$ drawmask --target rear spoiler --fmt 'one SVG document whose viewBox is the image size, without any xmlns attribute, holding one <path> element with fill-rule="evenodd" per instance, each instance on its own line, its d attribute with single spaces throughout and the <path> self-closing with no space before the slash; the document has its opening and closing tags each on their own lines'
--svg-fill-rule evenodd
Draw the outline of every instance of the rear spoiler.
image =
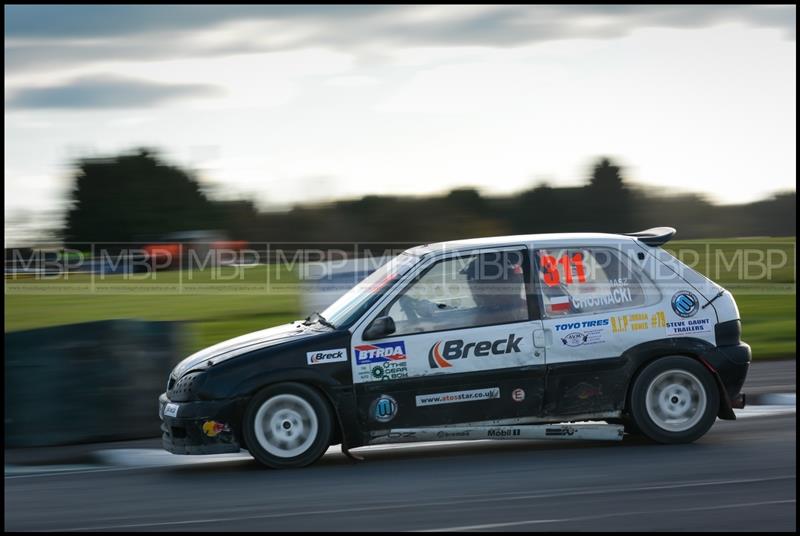
<svg viewBox="0 0 800 536">
<path fill-rule="evenodd" d="M 644 244 L 652 247 L 656 246 L 660 246 L 668 242 L 676 233 L 676 229 L 669 227 L 657 227 L 634 233 L 624 233 L 624 236 L 634 237 Z"/>
</svg>

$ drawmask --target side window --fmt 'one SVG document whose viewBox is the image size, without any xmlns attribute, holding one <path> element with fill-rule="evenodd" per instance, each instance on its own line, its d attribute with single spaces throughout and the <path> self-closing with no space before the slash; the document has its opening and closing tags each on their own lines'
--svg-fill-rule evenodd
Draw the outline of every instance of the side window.
<svg viewBox="0 0 800 536">
<path fill-rule="evenodd" d="M 660 300 L 660 295 L 656 287 L 639 268 L 613 248 L 568 248 L 538 249 L 535 253 L 536 269 L 543 306 L 543 315 L 548 318 L 617 310 L 653 304 Z"/>
<path fill-rule="evenodd" d="M 393 336 L 515 322 L 528 320 L 528 312 L 524 276 L 522 251 L 496 251 L 455 257 L 438 261 L 405 288 L 401 294 L 383 310 L 380 316 L 392 316 L 396 329 Z"/>
</svg>

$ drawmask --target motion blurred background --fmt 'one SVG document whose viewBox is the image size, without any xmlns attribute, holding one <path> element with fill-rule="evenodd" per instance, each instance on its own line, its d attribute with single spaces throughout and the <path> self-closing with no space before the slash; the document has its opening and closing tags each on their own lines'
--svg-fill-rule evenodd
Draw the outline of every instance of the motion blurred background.
<svg viewBox="0 0 800 536">
<path fill-rule="evenodd" d="M 632 232 L 655 226 L 673 226 L 679 233 L 666 249 L 734 292 L 755 360 L 796 358 L 796 7 L 788 6 L 24 6 L 5 6 L 5 228 L 6 435 L 9 446 L 49 445 L 159 435 L 154 406 L 171 366 L 192 351 L 240 334 L 307 316 L 375 266 L 351 264 L 357 259 L 384 257 L 415 244 L 470 237 L 568 231 Z M 331 267 L 344 273 L 326 293 L 305 267 Z"/>
</svg>

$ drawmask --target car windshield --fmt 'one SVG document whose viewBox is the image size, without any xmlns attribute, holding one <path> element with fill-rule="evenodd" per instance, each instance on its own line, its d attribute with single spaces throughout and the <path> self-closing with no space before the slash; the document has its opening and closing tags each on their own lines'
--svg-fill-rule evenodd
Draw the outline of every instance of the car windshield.
<svg viewBox="0 0 800 536">
<path fill-rule="evenodd" d="M 418 262 L 419 257 L 408 253 L 403 253 L 395 257 L 357 284 L 324 311 L 322 315 L 326 320 L 338 328 L 344 327 L 349 325 L 374 304 L 377 299 L 387 290 L 396 279 L 402 275 Z"/>
</svg>

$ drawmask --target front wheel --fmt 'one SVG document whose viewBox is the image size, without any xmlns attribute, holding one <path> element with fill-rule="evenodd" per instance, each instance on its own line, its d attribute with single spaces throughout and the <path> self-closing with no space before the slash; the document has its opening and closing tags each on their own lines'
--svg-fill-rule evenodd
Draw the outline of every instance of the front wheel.
<svg viewBox="0 0 800 536">
<path fill-rule="evenodd" d="M 719 391 L 712 375 L 704 366 L 694 359 L 683 356 L 660 357 L 647 366 L 636 379 L 631 394 L 630 412 L 634 423 L 644 435 L 659 443 L 689 443 L 703 436 L 713 424 L 719 409 Z"/>
<path fill-rule="evenodd" d="M 249 404 L 244 414 L 243 429 L 246 444 L 252 456 L 263 465 L 273 468 L 287 468 L 308 466 L 318 460 L 328 448 L 332 432 L 332 414 L 328 404 L 314 388 L 298 383 L 285 383 L 267 387 L 255 395 Z"/>
</svg>

